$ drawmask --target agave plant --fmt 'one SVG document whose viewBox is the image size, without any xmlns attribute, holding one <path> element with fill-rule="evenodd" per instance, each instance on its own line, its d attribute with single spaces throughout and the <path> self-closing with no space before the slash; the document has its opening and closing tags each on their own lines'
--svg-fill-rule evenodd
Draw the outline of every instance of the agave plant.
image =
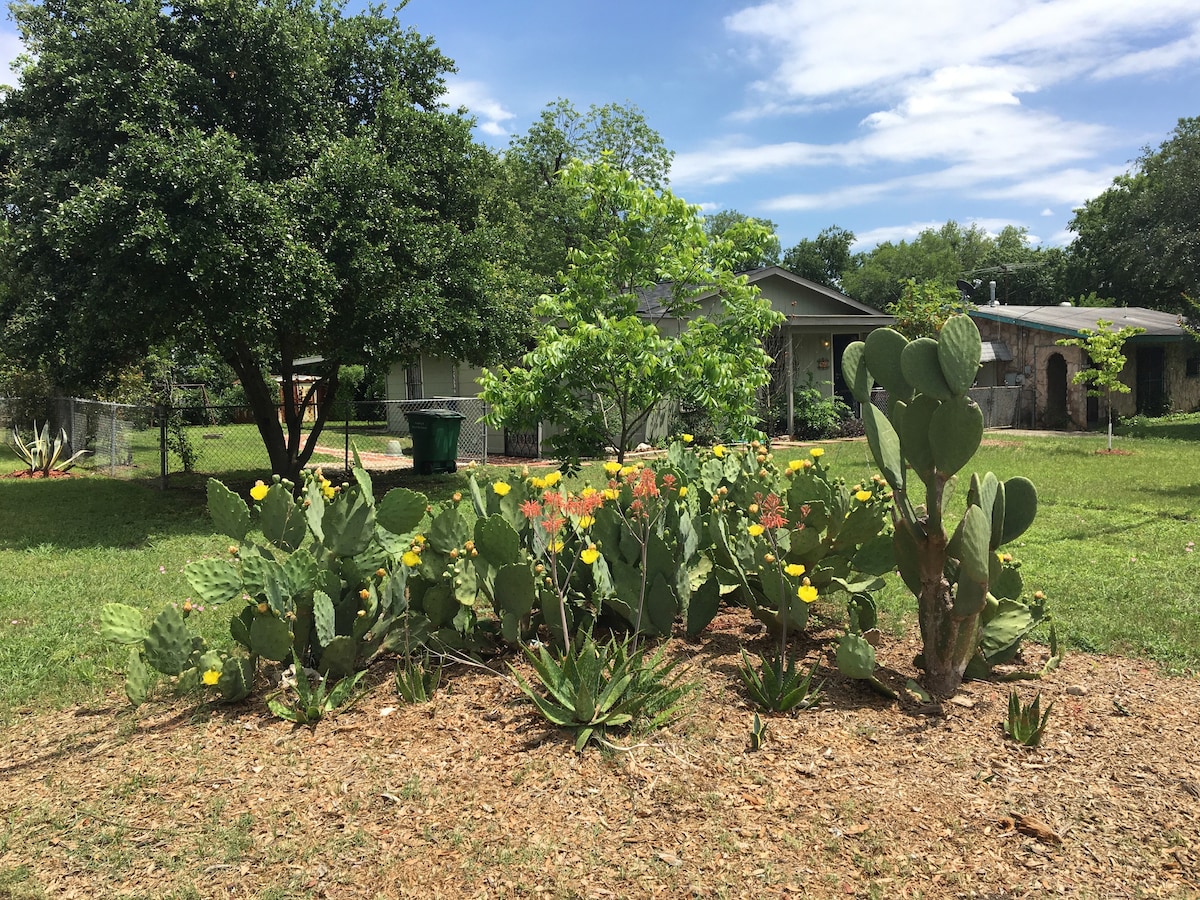
<svg viewBox="0 0 1200 900">
<path fill-rule="evenodd" d="M 78 459 L 91 451 L 79 450 L 67 459 L 59 461 L 67 444 L 66 430 L 61 428 L 58 436 L 52 441 L 50 440 L 49 423 L 45 422 L 39 434 L 35 421 L 34 426 L 34 440 L 27 442 L 23 440 L 17 428 L 13 428 L 12 439 L 10 443 L 16 453 L 29 467 L 31 473 L 40 472 L 45 475 L 53 471 L 66 471 L 75 465 Z"/>
<path fill-rule="evenodd" d="M 630 651 L 632 638 L 599 644 L 588 634 L 556 660 L 543 645 L 536 650 L 525 648 L 525 653 L 545 693 L 538 691 L 513 668 L 513 673 L 521 689 L 550 723 L 571 730 L 575 735 L 575 749 L 580 752 L 592 738 L 602 742 L 608 729 L 637 723 L 647 728 L 654 728 L 675 718 L 694 685 L 682 681 L 674 662 L 667 662 L 661 647 L 649 660 L 644 657 L 644 647 Z"/>
</svg>

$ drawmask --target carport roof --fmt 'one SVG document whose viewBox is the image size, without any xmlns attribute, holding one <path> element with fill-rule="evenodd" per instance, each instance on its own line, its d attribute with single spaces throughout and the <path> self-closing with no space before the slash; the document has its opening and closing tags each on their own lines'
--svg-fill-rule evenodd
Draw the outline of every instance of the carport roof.
<svg viewBox="0 0 1200 900">
<path fill-rule="evenodd" d="M 1180 323 L 1180 317 L 1176 314 L 1136 307 L 1103 308 L 1064 306 L 1002 306 L 982 306 L 971 312 L 972 317 L 999 322 L 1009 322 L 1034 329 L 1075 336 L 1083 329 L 1096 329 L 1099 320 L 1111 321 L 1116 328 L 1131 326 L 1144 328 L 1146 333 L 1133 336 L 1132 341 L 1166 341 L 1183 340 L 1187 335 Z"/>
</svg>

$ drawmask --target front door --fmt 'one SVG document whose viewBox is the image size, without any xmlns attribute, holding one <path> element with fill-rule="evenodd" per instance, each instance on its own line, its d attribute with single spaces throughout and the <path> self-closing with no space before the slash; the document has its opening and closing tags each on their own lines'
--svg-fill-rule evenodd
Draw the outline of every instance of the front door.
<svg viewBox="0 0 1200 900">
<path fill-rule="evenodd" d="M 1168 402 L 1165 381 L 1165 355 L 1163 346 L 1139 347 L 1136 356 L 1136 409 L 1140 415 L 1157 416 L 1167 412 Z"/>
<path fill-rule="evenodd" d="M 860 339 L 859 334 L 833 334 L 832 339 L 833 371 L 833 389 L 835 396 L 839 397 L 852 411 L 853 415 L 857 417 L 859 413 L 859 405 L 851 393 L 843 374 L 842 363 L 842 356 L 846 348 L 852 343 Z"/>
</svg>

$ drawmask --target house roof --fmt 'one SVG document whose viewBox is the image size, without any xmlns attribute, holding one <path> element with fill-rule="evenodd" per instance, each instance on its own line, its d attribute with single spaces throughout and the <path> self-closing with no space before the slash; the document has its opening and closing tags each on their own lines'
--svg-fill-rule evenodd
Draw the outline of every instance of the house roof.
<svg viewBox="0 0 1200 900">
<path fill-rule="evenodd" d="M 790 314 L 788 318 L 810 321 L 815 318 L 840 320 L 847 317 L 857 320 L 866 315 L 892 321 L 891 317 L 872 307 L 854 300 L 840 291 L 799 276 L 779 266 L 770 266 L 743 273 L 749 284 L 757 286 L 766 293 L 764 289 L 770 281 L 774 280 L 806 289 L 834 302 L 839 313 L 835 315 L 820 315 Z M 671 317 L 663 303 L 670 295 L 673 283 L 667 282 L 637 292 L 638 302 L 638 315 L 656 319 Z M 717 295 L 717 291 L 707 291 L 694 299 L 700 303 Z"/>
<path fill-rule="evenodd" d="M 1099 319 L 1108 321 L 1118 328 L 1130 326 L 1143 328 L 1146 332 L 1129 339 L 1135 342 L 1183 340 L 1187 336 L 1181 326 L 1179 315 L 1144 308 L 1132 307 L 1103 308 L 1064 306 L 1001 306 L 981 306 L 970 313 L 973 317 L 998 322 L 1006 322 L 1039 330 L 1073 336 L 1078 335 L 1082 329 L 1096 329 Z"/>
</svg>

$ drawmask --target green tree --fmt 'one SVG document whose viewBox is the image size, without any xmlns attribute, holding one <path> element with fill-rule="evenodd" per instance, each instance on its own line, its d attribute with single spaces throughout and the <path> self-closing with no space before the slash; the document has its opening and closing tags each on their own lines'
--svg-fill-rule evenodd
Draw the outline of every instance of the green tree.
<svg viewBox="0 0 1200 900">
<path fill-rule="evenodd" d="M 803 239 L 784 253 L 781 265 L 800 276 L 824 285 L 841 287 L 844 276 L 855 266 L 855 257 L 850 251 L 856 235 L 851 231 L 834 225 L 821 231 L 815 239 Z"/>
<path fill-rule="evenodd" d="M 569 267 L 560 275 L 561 291 L 542 297 L 534 311 L 543 323 L 534 349 L 516 366 L 484 371 L 482 396 L 490 404 L 489 423 L 498 427 L 546 421 L 562 428 L 555 452 L 569 457 L 592 453 L 607 445 L 616 447 L 620 461 L 653 408 L 662 401 L 685 400 L 719 420 L 731 433 L 741 435 L 754 427 L 755 394 L 768 378 L 769 359 L 761 348 L 762 337 L 782 319 L 732 267 L 744 246 L 706 236 L 699 210 L 665 190 L 656 192 L 629 173 L 604 162 L 589 165 L 575 159 L 562 173 L 562 185 L 574 196 L 585 221 L 600 214 L 608 229 L 571 252 Z M 720 293 L 719 310 L 710 317 L 698 315 L 697 297 L 711 291 Z M 639 315 L 639 301 L 652 296 L 656 306 L 650 318 Z M 762 244 L 770 238 L 767 229 L 759 226 Z"/>
<path fill-rule="evenodd" d="M 710 240 L 723 239 L 733 244 L 736 249 L 737 257 L 734 264 L 737 270 L 743 271 L 778 265 L 780 258 L 780 243 L 776 234 L 777 224 L 769 220 L 748 216 L 736 210 L 721 210 L 704 218 L 705 231 Z M 762 227 L 771 234 L 764 245 L 762 238 Z"/>
<path fill-rule="evenodd" d="M 440 107 L 444 75 L 453 66 L 429 41 L 377 10 L 346 16 L 339 5 L 306 0 L 133 0 L 58 0 L 12 6 L 28 50 L 19 85 L 0 102 L 0 155 L 8 239 L 4 243 L 6 345 L 23 358 L 44 361 L 65 388 L 98 384 L 169 339 L 215 352 L 237 373 L 275 472 L 295 477 L 314 449 L 346 363 L 376 367 L 427 349 L 480 362 L 513 352 L 521 321 L 504 290 L 495 291 L 498 232 L 481 213 L 481 191 L 496 160 L 470 137 L 470 122 Z M 325 359 L 320 383 L 326 390 L 310 429 L 304 426 L 305 407 L 315 405 L 315 392 L 292 402 L 296 358 L 316 355 Z M 282 422 L 277 410 L 281 391 L 268 374 L 282 378 Z"/>
<path fill-rule="evenodd" d="M 1200 118 L 1181 118 L 1169 138 L 1155 150 L 1145 149 L 1134 171 L 1115 178 L 1112 186 L 1078 210 L 1070 226 L 1077 236 L 1069 247 L 1073 285 L 1079 292 L 1095 291 L 1114 298 L 1119 306 L 1137 305 L 1168 311 L 1192 312 L 1183 295 L 1200 296 Z"/>
<path fill-rule="evenodd" d="M 911 241 L 885 242 L 864 253 L 856 254 L 845 272 L 841 288 L 852 297 L 882 309 L 899 299 L 905 281 L 937 282 L 950 287 L 962 279 L 975 285 L 974 301 L 982 303 L 988 300 L 987 281 L 997 281 L 997 298 L 1004 303 L 1026 305 L 1055 304 L 1066 296 L 1066 258 L 1062 249 L 1031 247 L 1027 229 L 1007 225 L 993 238 L 977 226 L 964 227 L 951 220 L 939 228 L 924 229 Z"/>
<path fill-rule="evenodd" d="M 898 300 L 888 305 L 885 311 L 896 318 L 892 327 L 911 341 L 921 337 L 935 337 L 950 316 L 969 312 L 975 305 L 963 300 L 959 289 L 934 282 L 918 282 L 909 278 L 903 284 L 901 294 Z"/>
<path fill-rule="evenodd" d="M 534 278 L 534 296 L 554 288 L 557 273 L 565 269 L 570 251 L 602 233 L 614 211 L 597 209 L 585 220 L 576 194 L 563 186 L 560 175 L 574 158 L 595 164 L 604 159 L 613 167 L 627 171 L 640 183 L 656 189 L 664 188 L 673 155 L 636 106 L 594 105 L 582 113 L 568 100 L 560 98 L 547 106 L 525 134 L 514 137 L 503 156 L 502 184 L 498 189 L 499 198 L 511 208 L 517 232 L 509 247 L 515 261 Z"/>
<path fill-rule="evenodd" d="M 1122 347 L 1130 337 L 1145 332 L 1144 328 L 1128 326 L 1113 330 L 1111 321 L 1098 319 L 1096 329 L 1080 329 L 1079 337 L 1059 339 L 1057 345 L 1083 348 L 1090 360 L 1093 367 L 1082 369 L 1073 376 L 1073 384 L 1089 384 L 1088 395 L 1105 398 L 1108 418 L 1108 449 L 1112 451 L 1112 394 L 1117 393 L 1128 394 L 1132 389 L 1119 379 L 1127 360 Z"/>
</svg>

